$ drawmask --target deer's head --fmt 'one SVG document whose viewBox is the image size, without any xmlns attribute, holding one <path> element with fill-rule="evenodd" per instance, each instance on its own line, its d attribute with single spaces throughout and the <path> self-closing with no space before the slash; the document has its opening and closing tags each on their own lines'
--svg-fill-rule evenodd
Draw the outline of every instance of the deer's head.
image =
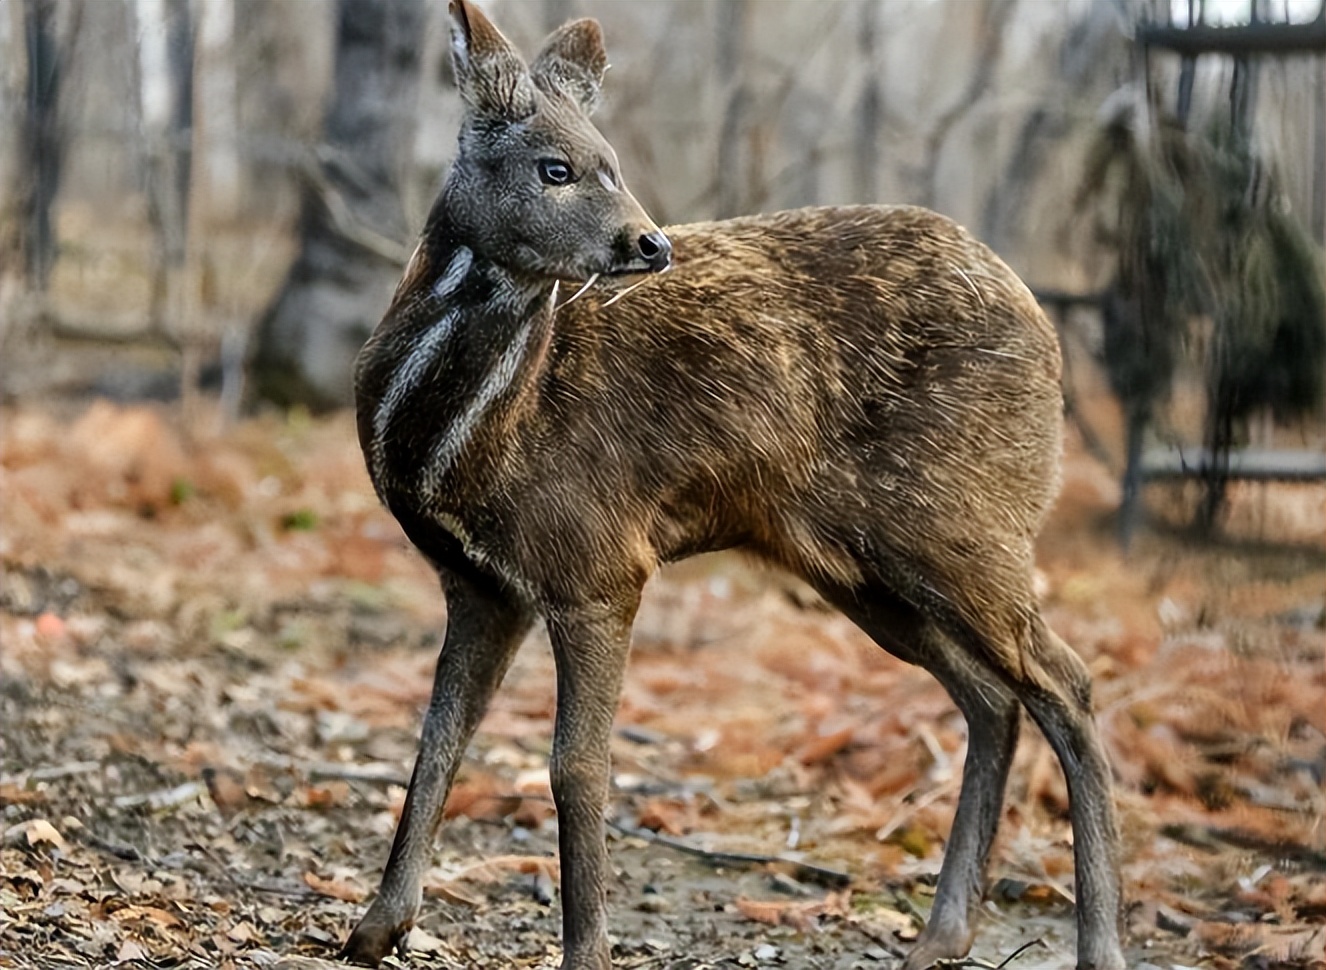
<svg viewBox="0 0 1326 970">
<path fill-rule="evenodd" d="M 583 281 L 591 276 L 663 271 L 671 264 L 671 244 L 623 184 L 615 151 L 591 122 L 607 61 L 598 24 L 590 19 L 571 21 L 553 33 L 530 65 L 480 11 L 465 0 L 451 0 L 452 49 L 456 80 L 465 109 L 457 159 L 446 187 L 448 209 L 478 254 L 521 274 Z"/>
</svg>

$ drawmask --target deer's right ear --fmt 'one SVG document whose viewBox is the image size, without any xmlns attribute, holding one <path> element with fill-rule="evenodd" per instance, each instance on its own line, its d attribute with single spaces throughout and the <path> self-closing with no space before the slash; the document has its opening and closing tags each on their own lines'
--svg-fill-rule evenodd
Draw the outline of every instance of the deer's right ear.
<svg viewBox="0 0 1326 970">
<path fill-rule="evenodd" d="M 451 18 L 451 42 L 455 77 L 462 100 L 466 106 L 479 114 L 516 120 L 528 118 L 537 108 L 535 89 L 524 61 L 514 47 L 479 9 L 465 0 L 451 0 L 449 7 Z"/>
<path fill-rule="evenodd" d="M 567 23 L 552 33 L 530 67 L 531 74 L 542 84 L 550 84 L 576 101 L 587 114 L 592 114 L 598 104 L 602 80 L 608 65 L 601 28 L 595 20 L 586 18 Z"/>
</svg>

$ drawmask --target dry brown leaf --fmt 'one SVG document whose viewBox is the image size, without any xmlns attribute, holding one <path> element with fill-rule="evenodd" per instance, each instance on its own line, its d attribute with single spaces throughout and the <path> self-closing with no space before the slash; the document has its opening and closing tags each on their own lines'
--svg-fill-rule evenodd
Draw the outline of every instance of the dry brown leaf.
<svg viewBox="0 0 1326 970">
<path fill-rule="evenodd" d="M 317 785 L 311 785 L 300 789 L 299 796 L 303 804 L 310 809 L 329 809 L 346 804 L 352 793 L 350 785 L 344 781 L 334 780 Z"/>
<path fill-rule="evenodd" d="M 324 878 L 315 873 L 306 871 L 303 875 L 303 879 L 308 886 L 319 894 L 347 902 L 356 903 L 363 901 L 367 894 L 366 890 L 347 880 L 335 878 Z"/>
<path fill-rule="evenodd" d="M 38 804 L 46 801 L 46 794 L 42 790 L 25 788 L 10 782 L 0 782 L 0 807 L 8 805 Z"/>
<path fill-rule="evenodd" d="M 227 932 L 227 936 L 236 943 L 249 943 L 261 939 L 261 935 L 252 924 L 246 920 L 242 920 L 230 928 Z M 356 900 L 347 900 L 353 902 Z"/>
<path fill-rule="evenodd" d="M 149 954 L 140 944 L 133 940 L 123 940 L 116 952 L 116 963 L 127 963 L 133 961 L 143 961 L 149 959 Z"/>
<path fill-rule="evenodd" d="M 68 848 L 66 841 L 61 834 L 50 822 L 45 819 L 38 818 L 19 823 L 9 828 L 5 833 L 5 841 L 9 842 L 14 836 L 21 836 L 28 846 L 35 847 L 45 844 L 50 845 L 63 852 L 67 852 Z"/>
<path fill-rule="evenodd" d="M 684 834 L 689 827 L 692 819 L 691 806 L 683 800 L 668 798 L 650 798 L 641 805 L 638 814 L 638 823 L 641 828 L 674 836 Z"/>
<path fill-rule="evenodd" d="M 803 765 L 816 765 L 830 760 L 852 743 L 857 729 L 853 725 L 831 733 L 817 736 L 801 747 L 796 756 Z"/>
<path fill-rule="evenodd" d="M 177 928 L 184 925 L 178 916 L 162 908 L 148 905 L 126 905 L 110 914 L 112 919 L 120 923 L 141 922 L 149 922 L 160 927 Z"/>
<path fill-rule="evenodd" d="M 511 793 L 506 785 L 494 776 L 483 774 L 469 777 L 454 784 L 443 813 L 446 818 L 461 816 L 482 821 L 495 821 L 510 816 L 520 808 L 523 799 L 519 794 Z"/>
<path fill-rule="evenodd" d="M 463 869 L 454 876 L 454 880 L 465 880 L 477 882 L 494 882 L 514 873 L 524 875 L 544 875 L 555 882 L 559 881 L 559 864 L 556 858 L 549 856 L 505 855 L 487 859 Z"/>
<path fill-rule="evenodd" d="M 846 916 L 850 911 L 850 890 L 826 894 L 825 899 L 812 901 L 755 901 L 742 896 L 735 901 L 736 910 L 750 920 L 775 926 L 790 926 L 804 933 L 813 929 L 821 918 Z"/>
</svg>

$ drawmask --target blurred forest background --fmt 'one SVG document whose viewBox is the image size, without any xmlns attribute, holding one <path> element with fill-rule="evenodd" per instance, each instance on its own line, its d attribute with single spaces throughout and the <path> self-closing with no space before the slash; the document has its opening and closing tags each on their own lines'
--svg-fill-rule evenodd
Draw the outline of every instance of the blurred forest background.
<svg viewBox="0 0 1326 970">
<path fill-rule="evenodd" d="M 233 0 L 14 0 L 0 18 L 0 116 L 8 133 L 0 159 L 0 231 L 7 357 L 18 344 L 33 365 L 6 369 L 6 393 L 91 385 L 122 395 L 163 392 L 162 376 L 178 371 L 192 384 L 203 363 L 257 361 L 258 392 L 282 402 L 347 403 L 347 361 L 373 324 L 451 158 L 459 109 L 448 64 L 444 4 L 413 0 L 312 3 Z M 1119 266 L 1115 199 L 1083 198 L 1094 143 L 1114 120 L 1148 143 L 1181 111 L 1194 139 L 1236 114 L 1240 143 L 1274 179 L 1273 199 L 1318 246 L 1326 229 L 1326 111 L 1317 0 L 1104 0 L 1048 3 L 1001 0 L 796 3 L 724 0 L 678 3 L 496 2 L 491 13 L 526 50 L 571 15 L 594 15 L 603 21 L 614 66 L 599 122 L 618 150 L 634 190 L 661 225 L 804 205 L 883 201 L 933 206 L 969 226 L 1040 290 L 1091 296 L 1104 290 Z M 1261 51 L 1254 34 L 1228 53 L 1185 59 L 1161 44 L 1143 45 L 1144 25 L 1248 23 L 1299 31 Z"/>
<path fill-rule="evenodd" d="M 452 155 L 459 117 L 441 0 L 3 0 L 0 16 L 0 961 L 25 953 L 44 967 L 166 956 L 223 966 L 336 947 L 375 881 L 399 807 L 443 614 L 434 579 L 372 496 L 347 413 L 351 359 L 383 311 Z M 1319 969 L 1326 955 L 1326 423 L 1326 2 L 1316 0 L 488 0 L 483 9 L 527 52 L 566 18 L 598 17 L 612 62 L 597 123 L 620 154 L 626 182 L 660 225 L 813 204 L 877 202 L 930 205 L 967 225 L 1025 277 L 1061 330 L 1069 417 L 1064 493 L 1038 548 L 1046 616 L 1091 666 L 1123 819 L 1135 965 Z M 934 681 L 877 651 L 804 589 L 725 557 L 662 572 L 644 602 L 614 750 L 617 882 L 618 926 L 622 966 L 757 966 L 849 967 L 896 958 L 915 935 L 952 816 L 966 727 Z M 550 826 L 546 774 L 553 677 L 547 651 L 525 650 L 481 732 L 454 794 L 422 925 L 438 965 L 555 965 Z M 1029 730 L 1012 779 L 982 955 L 996 964 L 1030 939 L 1043 947 L 1020 966 L 1071 966 L 1071 857 L 1062 780 L 1044 743 Z M 728 871 L 718 878 L 674 862 L 660 835 Z M 841 867 L 827 896 L 794 862 Z M 774 860 L 738 877 L 728 849 Z"/>
<path fill-rule="evenodd" d="M 1231 450 L 1273 422 L 1319 418 L 1326 344 L 1319 250 L 1326 235 L 1326 28 L 1319 0 L 922 0 L 607 2 L 494 0 L 491 13 L 526 51 L 568 17 L 593 14 L 603 22 L 613 64 L 599 123 L 619 151 L 628 182 L 661 225 L 813 204 L 885 202 L 932 206 L 972 228 L 1050 301 L 1074 351 L 1102 365 L 1122 408 L 1122 426 L 1091 437 L 1127 468 L 1129 501 L 1142 481 L 1146 441 L 1191 445 L 1186 459 L 1152 462 L 1157 475 L 1214 466 L 1202 520 L 1210 526 L 1219 511 Z M 246 399 L 322 407 L 349 404 L 351 359 L 379 315 L 452 156 L 459 109 L 445 40 L 445 4 L 411 0 L 310 3 L 249 0 L 13 0 L 0 15 L 0 118 L 9 136 L 0 147 L 0 344 L 5 395 L 88 391 L 129 398 L 219 393 L 232 416 Z M 1170 397 L 1175 376 L 1200 385 L 1197 396 Z M 1318 462 L 1298 458 L 1286 473 L 1315 475 Z"/>
</svg>

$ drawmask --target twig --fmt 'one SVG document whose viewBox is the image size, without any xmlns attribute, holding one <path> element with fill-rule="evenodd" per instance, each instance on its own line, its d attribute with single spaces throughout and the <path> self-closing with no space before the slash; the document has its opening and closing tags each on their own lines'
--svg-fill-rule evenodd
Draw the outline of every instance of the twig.
<svg viewBox="0 0 1326 970">
<path fill-rule="evenodd" d="M 897 801 L 897 806 L 889 818 L 875 833 L 876 841 L 882 842 L 904 825 L 926 807 L 949 794 L 960 784 L 961 777 L 950 774 L 947 779 L 939 783 L 929 791 L 911 801 L 907 801 L 915 790 L 914 788 Z"/>
<path fill-rule="evenodd" d="M 206 790 L 202 782 L 188 782 L 171 788 L 152 792 L 121 796 L 114 799 L 113 804 L 116 808 L 129 808 L 146 805 L 153 811 L 161 811 L 174 808 L 196 799 Z"/>
<path fill-rule="evenodd" d="M 99 761 L 82 761 L 35 769 L 28 774 L 26 781 L 28 786 L 34 783 L 53 781 L 76 775 L 90 773 L 101 769 L 102 765 Z"/>
<path fill-rule="evenodd" d="M 997 964 L 974 958 L 966 958 L 955 961 L 939 960 L 935 966 L 948 970 L 964 970 L 964 968 L 978 968 L 978 970 L 1005 970 L 1010 964 L 1033 946 L 1047 947 L 1042 938 L 1035 938 L 1026 942 L 1017 948 L 1008 956 Z"/>
<path fill-rule="evenodd" d="M 110 840 L 97 835 L 83 826 L 71 827 L 70 832 L 77 841 L 92 849 L 111 855 L 124 861 L 155 864 L 155 860 L 148 856 L 132 844 Z"/>
<path fill-rule="evenodd" d="M 657 844 L 704 860 L 714 865 L 748 866 L 773 865 L 791 870 L 789 874 L 802 881 L 830 888 L 843 888 L 851 884 L 851 876 L 847 873 L 778 855 L 707 850 L 684 841 L 643 829 L 610 822 L 610 827 L 624 835 L 641 839 L 652 844 Z"/>
<path fill-rule="evenodd" d="M 346 780 L 404 787 L 408 786 L 410 779 L 408 775 L 402 773 L 398 766 L 388 762 L 374 762 L 366 764 L 342 764 L 330 762 L 317 762 L 307 766 L 305 770 L 310 780 Z"/>
<path fill-rule="evenodd" d="M 1271 855 L 1282 862 L 1316 870 L 1326 870 L 1326 853 L 1299 843 L 1263 837 L 1247 830 L 1210 826 L 1173 824 L 1162 826 L 1161 834 L 1175 841 L 1213 852 L 1219 850 L 1221 844 Z"/>
<path fill-rule="evenodd" d="M 318 897 L 318 893 L 308 887 L 292 882 L 284 882 L 262 877 L 251 877 L 241 874 L 227 872 L 227 878 L 232 884 L 252 891 L 298 899 L 306 899 Z"/>
<path fill-rule="evenodd" d="M 1002 970 L 1026 951 L 1035 946 L 1039 946 L 1047 950 L 1048 948 L 1043 939 L 1038 937 L 1028 941 L 1017 948 L 1007 957 L 996 966 L 996 970 Z"/>
</svg>

